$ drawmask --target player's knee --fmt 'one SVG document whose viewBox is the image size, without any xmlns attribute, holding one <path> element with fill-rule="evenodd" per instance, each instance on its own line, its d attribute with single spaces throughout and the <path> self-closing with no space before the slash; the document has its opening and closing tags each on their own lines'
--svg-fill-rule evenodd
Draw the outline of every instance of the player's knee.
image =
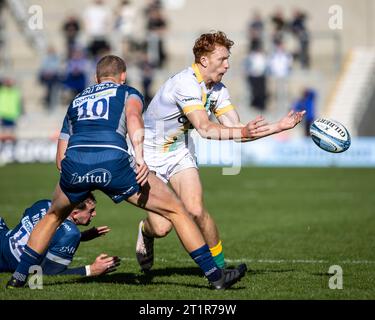
<svg viewBox="0 0 375 320">
<path fill-rule="evenodd" d="M 172 229 L 172 225 L 171 223 L 167 224 L 168 223 L 162 223 L 164 224 L 159 224 L 155 226 L 153 226 L 153 232 L 155 237 L 158 238 L 162 238 L 168 235 Z"/>
<path fill-rule="evenodd" d="M 203 206 L 198 206 L 196 207 L 187 209 L 192 216 L 197 222 L 205 220 L 207 218 L 208 214 L 204 208 Z"/>
</svg>

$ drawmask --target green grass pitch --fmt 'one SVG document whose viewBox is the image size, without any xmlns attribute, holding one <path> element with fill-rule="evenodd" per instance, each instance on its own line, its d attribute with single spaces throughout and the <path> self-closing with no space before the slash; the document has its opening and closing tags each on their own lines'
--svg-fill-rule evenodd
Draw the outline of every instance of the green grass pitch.
<svg viewBox="0 0 375 320">
<path fill-rule="evenodd" d="M 97 217 L 93 220 L 92 226 L 109 225 L 112 230 L 108 235 L 80 245 L 72 265 L 77 266 L 92 263 L 97 255 L 104 253 L 121 257 L 123 262 L 115 273 L 95 278 L 83 278 L 72 276 L 45 276 L 43 290 L 5 290 L 4 286 L 11 274 L 0 274 L 0 300 L 9 299 L 196 299 L 204 300 L 213 299 L 375 299 L 375 169 L 307 168 L 242 168 L 241 173 L 235 176 L 223 176 L 220 168 L 201 168 L 206 206 L 216 221 L 223 241 L 224 253 L 229 265 L 246 262 L 250 270 L 242 281 L 226 291 L 211 291 L 199 270 L 183 249 L 174 232 L 164 239 L 155 241 L 155 265 L 150 275 L 143 275 L 139 270 L 135 257 L 135 246 L 138 221 L 145 216 L 143 211 L 125 203 L 115 205 L 103 193 L 97 192 Z M 42 164 L 24 165 L 19 164 L 0 167 L 0 216 L 4 217 L 9 227 L 14 227 L 26 207 L 42 198 L 50 198 L 59 174 L 53 165 Z M 343 289 L 329 289 L 329 267 L 338 264 L 343 269 Z"/>
</svg>

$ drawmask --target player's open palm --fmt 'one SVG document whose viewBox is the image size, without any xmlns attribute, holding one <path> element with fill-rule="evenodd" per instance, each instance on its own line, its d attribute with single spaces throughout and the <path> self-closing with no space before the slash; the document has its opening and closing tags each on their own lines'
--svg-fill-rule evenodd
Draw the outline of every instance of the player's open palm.
<svg viewBox="0 0 375 320">
<path fill-rule="evenodd" d="M 116 271 L 116 269 L 120 264 L 120 259 L 116 256 L 111 257 L 106 254 L 100 254 L 95 260 L 93 264 L 90 265 L 91 276 L 95 276 Z"/>
<path fill-rule="evenodd" d="M 296 112 L 295 113 L 292 109 L 287 115 L 279 121 L 279 126 L 281 130 L 286 130 L 294 128 L 297 124 L 301 122 L 306 111 Z"/>
<path fill-rule="evenodd" d="M 269 130 L 268 125 L 263 116 L 257 116 L 255 119 L 246 124 L 246 125 L 243 129 L 245 133 L 244 137 L 252 139 L 257 138 L 264 136 L 267 131 Z"/>
</svg>

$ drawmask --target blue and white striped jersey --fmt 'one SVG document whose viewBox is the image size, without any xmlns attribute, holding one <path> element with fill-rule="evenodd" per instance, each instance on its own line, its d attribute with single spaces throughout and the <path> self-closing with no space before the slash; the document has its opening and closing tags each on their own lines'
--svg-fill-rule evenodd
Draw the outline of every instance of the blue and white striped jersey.
<svg viewBox="0 0 375 320">
<path fill-rule="evenodd" d="M 20 260 L 20 256 L 22 255 L 24 246 L 27 244 L 29 237 L 33 229 L 36 225 L 43 217 L 51 206 L 51 200 L 40 200 L 35 203 L 29 208 L 26 209 L 19 224 L 13 229 L 7 232 L 1 242 L 2 246 L 2 255 L 5 261 L 6 260 L 9 267 L 11 269 L 15 268 Z M 81 234 L 77 226 L 70 220 L 67 218 L 57 230 L 49 245 L 48 249 L 45 255 L 47 259 L 66 266 L 70 264 L 77 249 L 80 243 Z"/>
<path fill-rule="evenodd" d="M 125 106 L 126 102 L 130 97 L 139 99 L 144 106 L 143 97 L 135 88 L 126 85 L 122 85 L 111 82 L 104 82 L 87 88 L 74 98 L 68 109 L 59 138 L 65 140 L 69 140 L 68 148 L 77 147 L 91 147 L 100 146 L 124 149 L 126 152 L 128 149 L 126 142 L 126 127 Z"/>
</svg>

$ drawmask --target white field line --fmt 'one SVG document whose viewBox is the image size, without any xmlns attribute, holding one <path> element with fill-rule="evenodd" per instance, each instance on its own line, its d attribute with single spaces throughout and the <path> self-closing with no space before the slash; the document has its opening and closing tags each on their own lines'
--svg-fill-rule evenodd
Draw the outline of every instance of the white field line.
<svg viewBox="0 0 375 320">
<path fill-rule="evenodd" d="M 335 261 L 323 260 L 301 259 L 293 259 L 289 260 L 285 259 L 256 259 L 243 258 L 239 259 L 224 259 L 228 263 L 248 263 L 281 264 L 355 264 L 359 265 L 364 264 L 375 264 L 375 261 L 369 260 L 347 260 Z M 124 261 L 132 261 L 130 262 L 136 261 L 136 258 L 123 257 L 119 258 Z M 179 259 L 176 261 L 184 263 L 193 261 L 190 259 Z M 162 258 L 155 258 L 155 261 L 164 262 L 169 262 L 169 260 Z M 82 257 L 76 257 L 73 259 L 77 261 L 82 260 L 88 260 L 88 258 Z"/>
</svg>

